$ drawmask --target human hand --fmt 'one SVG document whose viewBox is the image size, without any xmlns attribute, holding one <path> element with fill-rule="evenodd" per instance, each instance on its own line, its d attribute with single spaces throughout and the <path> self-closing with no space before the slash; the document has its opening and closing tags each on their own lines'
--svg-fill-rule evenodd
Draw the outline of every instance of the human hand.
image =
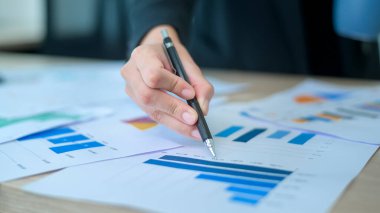
<svg viewBox="0 0 380 213">
<path fill-rule="evenodd" d="M 168 29 L 191 83 L 191 85 L 173 73 L 173 71 L 162 46 L 162 39 L 159 32 L 162 27 L 157 27 L 150 31 L 139 46 L 134 49 L 129 60 L 121 69 L 121 73 L 126 82 L 126 93 L 154 120 L 182 134 L 197 139 L 201 139 L 195 123 L 196 124 L 198 117 L 197 112 L 184 102 L 177 98 L 166 93 L 168 91 L 173 93 L 186 100 L 197 98 L 204 114 L 207 115 L 210 100 L 214 93 L 213 87 L 204 77 L 200 69 L 195 63 L 186 49 L 180 42 L 174 29 L 169 26 L 164 27 Z"/>
</svg>

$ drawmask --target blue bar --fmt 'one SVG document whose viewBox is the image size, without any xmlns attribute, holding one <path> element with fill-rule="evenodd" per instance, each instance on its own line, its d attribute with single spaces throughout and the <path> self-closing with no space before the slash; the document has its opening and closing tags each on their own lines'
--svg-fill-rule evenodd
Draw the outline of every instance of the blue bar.
<svg viewBox="0 0 380 213">
<path fill-rule="evenodd" d="M 267 137 L 269 138 L 276 139 L 280 139 L 284 137 L 290 133 L 291 132 L 283 130 L 279 130 L 269 136 Z"/>
<path fill-rule="evenodd" d="M 52 136 L 59 135 L 63 134 L 70 133 L 74 132 L 74 130 L 66 127 L 61 127 L 63 128 L 57 128 L 44 131 L 36 133 L 23 137 L 17 140 L 21 141 L 34 139 L 41 138 L 46 138 Z"/>
<path fill-rule="evenodd" d="M 242 142 L 246 143 L 247 142 L 258 135 L 264 132 L 265 131 L 267 130 L 265 129 L 254 129 L 250 131 L 235 139 L 233 140 L 236 142 Z"/>
<path fill-rule="evenodd" d="M 231 201 L 238 202 L 246 203 L 247 204 L 255 205 L 260 201 L 256 199 L 242 197 L 238 196 L 233 196 L 231 199 Z"/>
<path fill-rule="evenodd" d="M 315 136 L 315 134 L 309 133 L 301 133 L 301 134 L 290 140 L 288 143 L 302 145 L 304 144 L 309 140 Z"/>
<path fill-rule="evenodd" d="M 185 164 L 167 161 L 155 160 L 156 159 L 151 159 L 149 160 L 144 162 L 144 163 L 163 166 L 168 167 L 180 169 L 190 170 L 197 171 L 213 173 L 219 174 L 230 175 L 245 177 L 262 179 L 280 181 L 284 179 L 286 177 L 281 176 L 277 176 L 258 174 L 250 173 L 239 171 L 229 170 L 217 168 L 199 166 L 195 165 Z"/>
<path fill-rule="evenodd" d="M 317 116 L 310 116 L 303 118 L 310 121 L 318 121 L 331 122 L 331 121 L 330 119 Z"/>
<path fill-rule="evenodd" d="M 201 174 L 196 177 L 198 179 L 203 179 L 213 181 L 229 183 L 236 184 L 245 185 L 262 187 L 273 188 L 278 184 L 275 183 L 270 183 L 257 181 L 253 180 L 249 180 L 237 178 L 228 177 L 222 176 L 218 176 L 205 174 Z"/>
<path fill-rule="evenodd" d="M 238 187 L 234 186 L 231 186 L 226 189 L 228 191 L 241 193 L 253 195 L 266 196 L 268 193 L 268 191 L 264 191 L 251 189 Z"/>
<path fill-rule="evenodd" d="M 338 100 L 344 98 L 346 95 L 346 93 L 339 93 L 325 92 L 321 92 L 317 94 L 318 97 L 329 100 Z"/>
<path fill-rule="evenodd" d="M 160 158 L 160 159 L 177 161 L 189 163 L 199 164 L 213 166 L 223 167 L 228 168 L 245 170 L 252 171 L 262 172 L 279 174 L 288 175 L 292 173 L 291 171 L 281 170 L 262 167 L 253 166 L 249 165 L 237 164 L 220 162 L 210 161 L 192 158 L 178 156 L 166 155 L 161 157 Z"/>
<path fill-rule="evenodd" d="M 104 146 L 104 145 L 98 142 L 92 141 L 94 142 L 83 143 L 79 144 L 75 144 L 63 146 L 55 147 L 50 148 L 51 150 L 57 154 L 61 154 L 62 153 L 74 151 L 83 149 L 87 149 L 91 148 Z"/>
<path fill-rule="evenodd" d="M 89 138 L 83 135 L 73 135 L 71 136 L 62 137 L 60 138 L 48 139 L 48 141 L 54 144 L 58 144 L 62 143 L 73 142 L 84 140 L 88 140 Z"/>
<path fill-rule="evenodd" d="M 220 132 L 215 135 L 217 137 L 227 137 L 240 130 L 244 127 L 241 126 L 232 126 Z"/>
</svg>

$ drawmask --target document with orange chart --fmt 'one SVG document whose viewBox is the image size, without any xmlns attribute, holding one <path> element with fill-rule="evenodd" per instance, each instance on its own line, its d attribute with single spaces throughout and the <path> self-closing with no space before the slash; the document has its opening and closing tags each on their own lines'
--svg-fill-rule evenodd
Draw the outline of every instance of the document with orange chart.
<svg viewBox="0 0 380 213">
<path fill-rule="evenodd" d="M 279 93 L 261 101 L 255 102 L 244 110 L 242 114 L 249 117 L 260 119 L 295 128 L 312 131 L 350 140 L 364 142 L 374 144 L 380 144 L 380 86 L 364 87 L 347 87 L 339 86 L 323 82 L 309 80 L 289 90 Z"/>
</svg>

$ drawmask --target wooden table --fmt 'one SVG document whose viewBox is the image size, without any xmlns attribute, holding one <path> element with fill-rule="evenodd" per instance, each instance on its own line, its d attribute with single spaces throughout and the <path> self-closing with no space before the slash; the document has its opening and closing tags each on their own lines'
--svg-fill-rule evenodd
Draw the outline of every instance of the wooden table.
<svg viewBox="0 0 380 213">
<path fill-rule="evenodd" d="M 0 212 L 21 213 L 53 212 L 57 213 L 64 212 L 87 212 L 91 213 L 104 212 L 112 213 L 123 212 L 136 212 L 136 210 L 123 207 L 104 205 L 95 203 L 70 200 L 59 199 L 32 194 L 21 189 L 23 185 L 28 184 L 47 175 L 43 174 L 32 177 L 25 178 L 0 184 Z M 362 172 L 352 183 L 338 200 L 332 210 L 333 213 L 380 212 L 380 153 L 377 151 Z M 205 70 L 205 74 L 234 82 L 248 82 L 252 85 L 248 90 L 242 93 L 229 96 L 231 101 L 241 101 L 259 99 L 284 89 L 290 88 L 305 78 L 305 76 L 278 74 L 266 74 L 258 72 L 242 72 L 231 70 L 227 71 Z M 96 63 L 101 61 L 88 59 L 66 58 L 0 53 L 0 69 L 50 66 L 54 64 L 60 65 L 68 63 L 86 63 L 91 62 Z M 380 83 L 377 81 L 371 81 L 348 79 L 342 79 L 318 77 L 318 79 L 343 85 L 372 85 Z"/>
</svg>

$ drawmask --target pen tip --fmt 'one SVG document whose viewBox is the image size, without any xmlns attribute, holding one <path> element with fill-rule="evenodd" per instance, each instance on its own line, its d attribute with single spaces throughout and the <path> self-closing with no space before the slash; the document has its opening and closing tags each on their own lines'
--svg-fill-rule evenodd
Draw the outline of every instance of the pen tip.
<svg viewBox="0 0 380 213">
<path fill-rule="evenodd" d="M 208 139 L 204 142 L 206 142 L 206 145 L 212 155 L 213 159 L 216 160 L 216 155 L 214 149 L 213 143 L 214 145 L 214 143 L 212 139 Z"/>
</svg>

